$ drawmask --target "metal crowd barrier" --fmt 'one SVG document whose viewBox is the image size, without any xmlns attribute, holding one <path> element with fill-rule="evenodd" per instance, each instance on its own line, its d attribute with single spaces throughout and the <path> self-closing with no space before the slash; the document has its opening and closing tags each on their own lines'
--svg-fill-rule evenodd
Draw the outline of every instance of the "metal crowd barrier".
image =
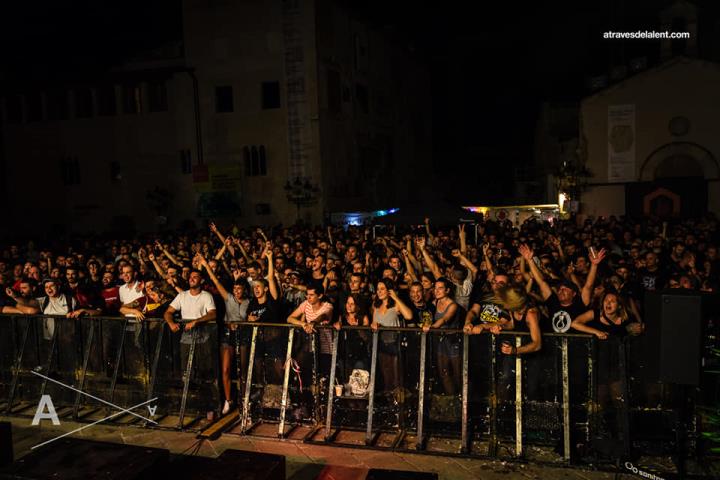
<svg viewBox="0 0 720 480">
<path fill-rule="evenodd" d="M 140 322 L 132 318 L 96 317 L 66 318 L 62 316 L 21 316 L 1 315 L 0 323 L 0 414 L 34 417 L 41 395 L 49 394 L 59 417 L 85 422 L 92 422 L 113 415 L 107 422 L 177 429 L 202 428 L 208 421 L 206 412 L 216 410 L 219 406 L 217 347 L 217 327 L 213 322 L 191 329 L 182 342 L 182 331 L 173 334 L 162 319 L 147 319 Z M 121 411 L 139 404 L 143 406 L 125 413 Z"/>
<path fill-rule="evenodd" d="M 543 349 L 537 354 L 513 357 L 499 353 L 500 342 L 508 340 L 519 346 L 528 334 L 505 332 L 500 335 L 464 335 L 462 330 L 442 329 L 425 333 L 413 328 L 382 328 L 374 332 L 368 327 L 345 326 L 338 332 L 331 326 L 315 326 L 316 333 L 310 336 L 297 327 L 286 324 L 241 324 L 241 328 L 252 330 L 246 371 L 239 374 L 243 381 L 238 427 L 230 430 L 236 434 L 288 438 L 300 427 L 306 427 L 299 439 L 306 442 L 415 451 L 434 451 L 433 441 L 445 442 L 457 454 L 497 456 L 501 446 L 510 449 L 513 456 L 523 457 L 525 443 L 561 442 L 563 460 L 570 461 L 572 441 L 580 429 L 582 444 L 590 441 L 594 408 L 593 354 L 594 336 L 552 333 L 543 336 Z M 267 329 L 281 330 L 283 375 L 275 375 L 276 385 L 265 382 L 269 368 L 257 369 L 257 363 L 268 363 L 267 354 L 260 353 L 262 332 Z M 359 395 L 349 391 L 348 378 L 357 367 L 369 373 L 368 391 Z M 394 376 L 393 384 L 388 386 L 386 376 Z M 571 388 L 581 389 L 580 394 L 571 395 Z M 571 358 L 582 363 L 571 367 Z"/>
<path fill-rule="evenodd" d="M 556 446 L 557 461 L 569 462 L 579 449 L 586 448 L 606 429 L 627 454 L 631 448 L 630 427 L 648 408 L 642 395 L 649 383 L 633 370 L 636 358 L 629 362 L 630 376 L 618 375 L 625 407 L 615 412 L 608 427 L 602 420 L 609 412 L 599 409 L 597 350 L 600 342 L 591 336 L 579 334 L 544 334 L 540 352 L 514 357 L 499 352 L 502 341 L 520 346 L 528 333 L 466 335 L 460 330 L 434 329 L 427 333 L 411 328 L 342 327 L 316 326 L 312 335 L 290 324 L 239 323 L 236 337 L 234 379 L 237 410 L 215 423 L 206 414 L 220 409 L 218 336 L 215 323 L 193 329 L 185 344 L 160 318 L 138 322 L 130 318 L 85 317 L 76 320 L 62 317 L 1 315 L 0 320 L 0 414 L 34 416 L 41 395 L 50 394 L 60 417 L 91 423 L 123 408 L 152 400 L 153 416 L 145 408 L 111 418 L 111 422 L 157 428 L 215 430 L 221 433 L 288 439 L 331 445 L 488 457 L 526 458 L 529 445 Z M 603 345 L 617 350 L 618 372 L 624 372 L 626 357 L 634 352 L 633 341 Z M 349 380 L 354 371 L 367 372 L 367 387 L 354 392 Z"/>
</svg>

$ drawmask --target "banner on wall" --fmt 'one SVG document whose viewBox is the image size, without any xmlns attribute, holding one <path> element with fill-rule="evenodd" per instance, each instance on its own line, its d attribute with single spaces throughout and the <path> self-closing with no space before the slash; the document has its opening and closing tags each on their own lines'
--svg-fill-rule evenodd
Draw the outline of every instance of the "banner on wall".
<svg viewBox="0 0 720 480">
<path fill-rule="evenodd" d="M 635 167 L 635 146 L 636 142 L 635 115 L 635 104 L 609 105 L 608 110 L 608 182 L 630 182 L 636 180 Z"/>
<path fill-rule="evenodd" d="M 211 164 L 209 165 L 195 165 L 193 168 L 193 182 L 195 191 L 199 193 L 228 192 L 239 192 L 241 188 L 242 170 L 240 164 Z"/>
</svg>

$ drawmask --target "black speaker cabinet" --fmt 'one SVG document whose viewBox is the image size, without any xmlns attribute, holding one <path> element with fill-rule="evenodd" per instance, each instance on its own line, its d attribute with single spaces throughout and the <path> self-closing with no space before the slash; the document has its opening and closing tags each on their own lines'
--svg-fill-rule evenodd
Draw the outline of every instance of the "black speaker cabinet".
<svg viewBox="0 0 720 480">
<path fill-rule="evenodd" d="M 171 479 L 202 480 L 286 480 L 286 464 L 284 456 L 271 454 L 230 449 L 225 451 L 217 458 L 193 456 L 179 456 L 171 461 L 170 466 L 166 473 L 166 477 Z"/>
<path fill-rule="evenodd" d="M 21 458 L 11 465 L 0 469 L 0 479 L 8 479 L 39 480 L 43 479 L 84 480 L 92 479 L 103 480 L 142 480 L 152 478 L 161 478 L 167 467 L 169 456 L 168 450 L 77 439 L 63 438 L 37 449 Z"/>
<path fill-rule="evenodd" d="M 643 316 L 646 324 L 643 358 L 648 367 L 648 379 L 673 384 L 698 386 L 700 379 L 700 371 L 702 336 L 703 302 L 700 293 L 683 290 L 667 290 L 659 292 L 647 292 L 645 299 L 645 312 Z"/>
</svg>

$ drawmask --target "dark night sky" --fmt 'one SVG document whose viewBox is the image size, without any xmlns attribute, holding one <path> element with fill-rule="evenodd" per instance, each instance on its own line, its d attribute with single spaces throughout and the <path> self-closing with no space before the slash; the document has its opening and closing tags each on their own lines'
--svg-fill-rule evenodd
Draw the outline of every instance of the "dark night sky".
<svg viewBox="0 0 720 480">
<path fill-rule="evenodd" d="M 368 0 L 362 3 L 344 0 L 347 5 L 379 27 L 392 25 L 428 64 L 432 74 L 433 102 L 433 139 L 436 164 L 446 164 L 449 156 L 460 162 L 466 161 L 465 151 L 476 147 L 502 149 L 511 144 L 519 162 L 531 159 L 533 135 L 540 105 L 543 100 L 577 100 L 586 94 L 585 80 L 588 76 L 606 73 L 613 63 L 623 63 L 650 50 L 658 50 L 658 45 L 642 41 L 629 41 L 624 44 L 602 40 L 602 32 L 608 30 L 658 29 L 658 13 L 670 0 L 614 0 L 582 2 L 564 0 L 531 6 L 505 2 L 477 2 L 474 11 L 464 2 L 424 5 L 420 2 Z M 142 1 L 135 0 L 98 2 L 86 0 L 79 2 L 19 2 L 3 7 L 0 23 L 0 49 L 6 70 L 34 71 L 43 78 L 47 66 L 61 70 L 65 64 L 71 70 L 111 64 L 117 59 L 180 35 L 181 18 L 178 0 Z M 696 2 L 718 35 L 717 2 L 710 0 Z"/>
</svg>

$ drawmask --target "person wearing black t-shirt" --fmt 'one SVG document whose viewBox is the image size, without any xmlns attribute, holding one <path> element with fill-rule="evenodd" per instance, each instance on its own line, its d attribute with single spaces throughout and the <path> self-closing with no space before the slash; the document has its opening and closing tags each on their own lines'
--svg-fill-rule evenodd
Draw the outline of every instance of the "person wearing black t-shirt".
<svg viewBox="0 0 720 480">
<path fill-rule="evenodd" d="M 637 273 L 637 279 L 644 291 L 654 291 L 663 289 L 667 280 L 666 275 L 659 263 L 658 255 L 652 251 L 645 254 L 645 264 L 644 268 L 639 269 Z"/>
<path fill-rule="evenodd" d="M 606 253 L 603 248 L 597 253 L 591 248 L 589 254 L 591 265 L 583 289 L 578 296 L 577 287 L 570 281 L 564 280 L 559 283 L 556 292 L 553 291 L 533 260 L 533 251 L 526 245 L 520 245 L 519 251 L 529 264 L 532 276 L 540 288 L 540 293 L 548 310 L 550 322 L 544 322 L 544 332 L 565 333 L 571 328 L 572 320 L 590 309 L 593 288 L 599 264 L 604 258 Z M 583 357 L 583 351 L 573 343 L 568 350 L 570 370 L 571 395 L 580 395 L 584 391 L 583 384 L 586 378 L 585 371 L 587 367 L 586 361 Z M 547 371 L 547 380 L 543 383 L 544 387 L 543 398 L 551 398 L 556 394 L 557 386 L 553 380 L 555 376 L 550 374 L 557 366 L 553 348 L 546 348 L 538 359 Z"/>
<path fill-rule="evenodd" d="M 268 279 L 257 279 L 252 284 L 253 296 L 247 308 L 247 318 L 248 322 L 272 323 L 284 323 L 283 307 L 277 300 L 279 295 L 274 276 L 274 267 L 272 257 L 272 251 L 268 250 L 266 254 L 268 261 Z M 266 358 L 273 362 L 273 370 L 275 374 L 275 379 L 278 383 L 283 375 L 283 361 L 285 354 L 286 344 L 284 338 L 285 329 L 278 327 L 265 327 L 260 330 L 261 335 L 257 347 L 262 347 L 260 351 L 264 350 Z"/>
</svg>

